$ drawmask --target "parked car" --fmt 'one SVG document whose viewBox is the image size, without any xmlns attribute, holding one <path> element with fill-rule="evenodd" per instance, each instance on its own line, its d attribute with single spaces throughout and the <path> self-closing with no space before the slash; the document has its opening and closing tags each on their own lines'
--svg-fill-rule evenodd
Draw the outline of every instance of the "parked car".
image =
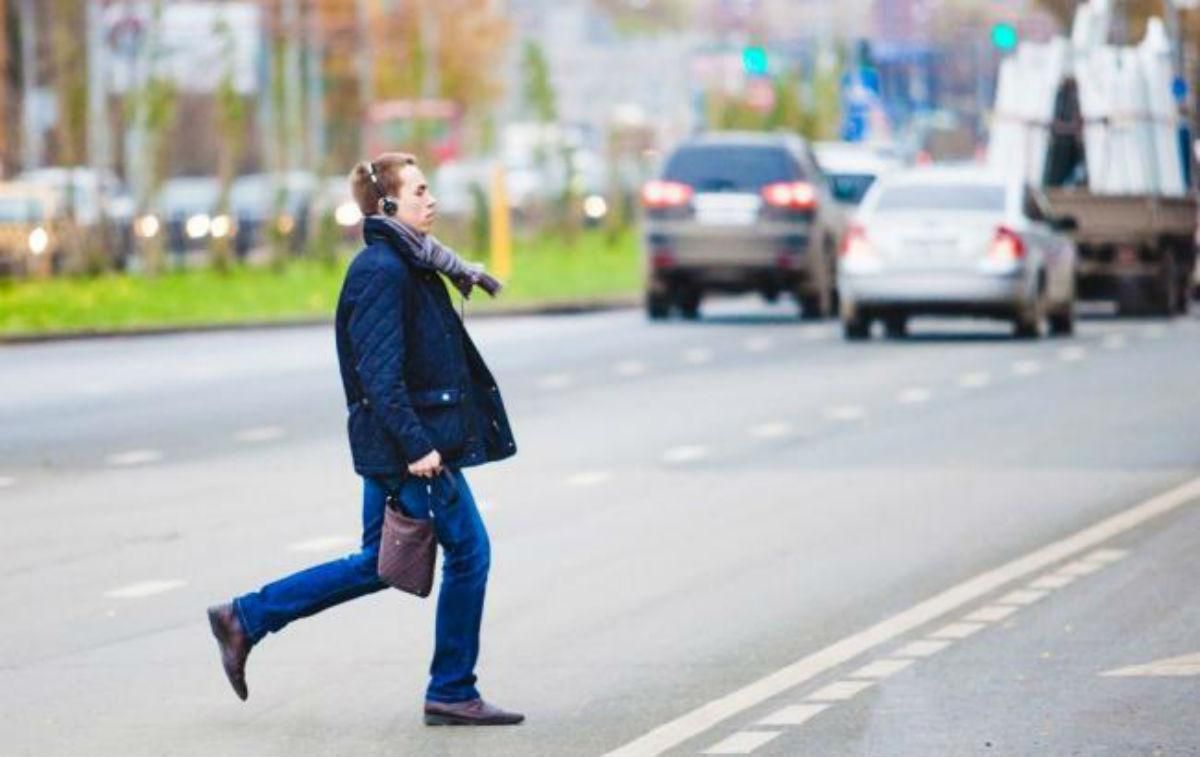
<svg viewBox="0 0 1200 757">
<path fill-rule="evenodd" d="M 275 175 L 267 173 L 243 175 L 236 180 L 231 189 L 231 201 L 236 227 L 235 248 L 239 257 L 244 257 L 252 251 L 269 244 L 268 232 L 272 229 L 283 238 L 290 249 L 299 250 L 307 238 L 309 208 L 317 187 L 317 179 L 309 172 L 293 171 Z"/>
<path fill-rule="evenodd" d="M 47 188 L 35 184 L 11 182 L 0 184 L 0 276 L 15 276 L 49 272 L 61 266 L 61 236 L 56 226 L 56 195 Z"/>
<path fill-rule="evenodd" d="M 77 166 L 73 167 L 49 167 L 30 170 L 17 174 L 16 181 L 45 188 L 55 195 L 56 214 L 63 219 L 68 219 L 94 240 L 102 235 L 113 264 L 122 267 L 133 252 L 133 227 L 134 201 L 127 189 L 113 172 Z"/>
<path fill-rule="evenodd" d="M 682 143 L 669 154 L 658 177 L 643 186 L 644 250 L 648 268 L 645 307 L 650 319 L 666 318 L 674 307 L 686 318 L 697 318 L 702 298 L 710 292 L 758 292 L 771 302 L 784 292 L 797 298 L 804 318 L 818 318 L 831 314 L 835 299 L 836 252 L 841 233 L 841 219 L 826 181 L 807 143 L 793 135 L 730 132 L 702 135 Z"/>
<path fill-rule="evenodd" d="M 1076 248 L 1066 233 L 1074 228 L 1074 219 L 1053 217 L 1041 192 L 1018 181 L 963 168 L 925 168 L 885 175 L 869 190 L 840 250 L 839 283 L 843 329 L 847 340 L 868 338 L 873 320 L 882 320 L 890 337 L 904 336 L 909 317 L 923 315 L 962 315 L 1011 319 L 1018 337 L 1039 337 L 1046 322 L 1053 334 L 1065 335 L 1073 332 Z"/>
<path fill-rule="evenodd" d="M 229 237 L 235 233 L 235 225 L 230 214 L 217 214 L 220 188 L 219 178 L 210 176 L 196 177 L 175 177 L 164 183 L 159 194 L 158 204 L 167 236 L 167 249 L 177 254 L 198 250 L 207 250 L 210 239 Z"/>
</svg>

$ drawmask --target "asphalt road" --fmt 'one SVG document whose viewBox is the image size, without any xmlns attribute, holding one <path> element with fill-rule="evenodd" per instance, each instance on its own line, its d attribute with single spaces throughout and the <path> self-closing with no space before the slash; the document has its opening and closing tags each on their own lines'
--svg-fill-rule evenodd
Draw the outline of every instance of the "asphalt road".
<svg viewBox="0 0 1200 757">
<path fill-rule="evenodd" d="M 480 755 L 862 755 L 1199 754 L 1200 586 L 1195 580 L 1200 502 L 1200 320 L 1082 319 L 1075 339 L 1024 342 L 989 322 L 917 321 L 910 340 L 845 344 L 835 323 L 800 324 L 792 308 L 739 300 L 708 306 L 699 323 L 648 324 L 638 312 L 467 321 L 503 388 L 521 451 L 516 459 L 469 474 L 492 533 L 493 565 L 479 672 L 485 696 L 529 714 L 525 726 L 504 730 L 427 729 L 419 721 L 434 604 L 388 591 L 328 611 L 266 639 L 249 658 L 250 701 L 238 702 L 220 672 L 203 608 L 290 571 L 352 551 L 357 538 L 361 485 L 350 466 L 332 336 L 327 327 L 0 346 L 0 602 L 0 755 Z"/>
</svg>

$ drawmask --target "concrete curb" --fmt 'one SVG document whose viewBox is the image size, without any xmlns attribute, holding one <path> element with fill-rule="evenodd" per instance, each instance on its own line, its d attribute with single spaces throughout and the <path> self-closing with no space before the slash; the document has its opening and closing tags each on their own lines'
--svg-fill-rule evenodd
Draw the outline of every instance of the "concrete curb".
<svg viewBox="0 0 1200 757">
<path fill-rule="evenodd" d="M 103 339 L 254 330 L 301 328 L 333 324 L 332 317 L 309 317 L 288 320 L 258 321 L 120 329 L 0 335 L 0 346 Z M 583 314 L 633 308 L 641 302 L 640 296 L 627 296 L 586 300 L 553 301 L 475 310 L 468 304 L 466 311 L 466 321 L 504 317 Z"/>
</svg>

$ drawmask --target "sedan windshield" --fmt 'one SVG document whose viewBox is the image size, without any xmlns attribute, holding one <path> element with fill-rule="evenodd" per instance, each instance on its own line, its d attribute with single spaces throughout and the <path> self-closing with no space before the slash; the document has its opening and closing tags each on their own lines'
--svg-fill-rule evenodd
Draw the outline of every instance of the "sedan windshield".
<svg viewBox="0 0 1200 757">
<path fill-rule="evenodd" d="M 986 212 L 1003 212 L 1005 205 L 1005 188 L 1000 185 L 965 184 L 918 184 L 894 185 L 883 189 L 875 205 L 875 212 L 935 211 Z"/>
</svg>

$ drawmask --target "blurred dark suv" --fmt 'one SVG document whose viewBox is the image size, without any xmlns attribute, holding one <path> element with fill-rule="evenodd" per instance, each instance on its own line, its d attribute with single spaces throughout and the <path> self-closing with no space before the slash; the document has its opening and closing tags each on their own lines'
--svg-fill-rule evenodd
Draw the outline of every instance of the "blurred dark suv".
<svg viewBox="0 0 1200 757">
<path fill-rule="evenodd" d="M 821 318 L 834 310 L 836 253 L 841 237 L 841 219 L 825 180 L 807 143 L 794 135 L 731 132 L 707 134 L 680 144 L 667 158 L 659 177 L 643 186 L 644 250 L 648 267 L 646 309 L 652 319 L 666 318 L 674 307 L 686 318 L 697 318 L 702 297 L 709 292 L 758 292 L 771 302 L 784 293 L 795 297 L 805 318 Z"/>
</svg>

